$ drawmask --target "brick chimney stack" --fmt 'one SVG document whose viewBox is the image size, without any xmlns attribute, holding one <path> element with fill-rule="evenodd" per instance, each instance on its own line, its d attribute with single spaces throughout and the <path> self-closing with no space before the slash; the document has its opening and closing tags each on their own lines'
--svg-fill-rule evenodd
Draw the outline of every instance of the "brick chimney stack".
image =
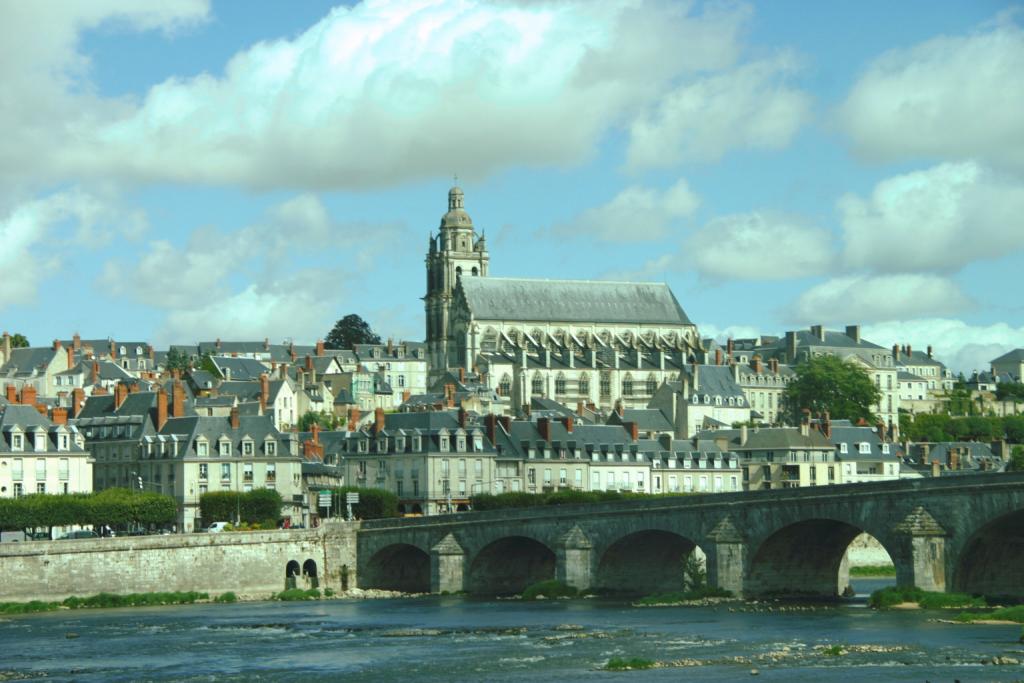
<svg viewBox="0 0 1024 683">
<path fill-rule="evenodd" d="M 898 344 L 893 344 L 892 351 L 893 360 L 897 363 L 900 359 L 900 348 Z"/>
<path fill-rule="evenodd" d="M 927 350 L 926 352 L 929 359 L 933 358 L 933 347 L 930 345 L 927 346 Z"/>
<path fill-rule="evenodd" d="M 84 389 L 79 387 L 72 390 L 71 413 L 71 418 L 77 418 L 81 412 L 85 399 Z"/>
<path fill-rule="evenodd" d="M 317 341 L 316 346 L 316 356 L 321 357 L 325 355 L 325 344 L 322 339 Z"/>
<path fill-rule="evenodd" d="M 232 430 L 239 430 L 240 426 L 240 412 L 238 406 L 233 406 L 230 411 L 230 425 Z"/>
<path fill-rule="evenodd" d="M 723 356 L 721 348 L 715 348 L 715 365 L 722 365 Z"/>
<path fill-rule="evenodd" d="M 157 392 L 156 426 L 157 432 L 161 431 L 163 427 L 166 423 L 168 418 L 168 398 L 166 390 L 162 387 L 160 387 Z"/>
<path fill-rule="evenodd" d="M 832 431 L 831 428 L 830 414 L 828 411 L 824 411 L 822 419 L 822 431 L 823 435 L 827 438 L 831 438 Z"/>
<path fill-rule="evenodd" d="M 74 366 L 74 351 L 73 347 L 67 347 L 66 352 L 68 370 Z"/>
<path fill-rule="evenodd" d="M 570 415 L 562 419 L 565 428 L 568 433 L 573 433 L 574 429 L 574 419 L 572 415 Z"/>
<path fill-rule="evenodd" d="M 385 430 L 385 416 L 383 408 L 375 408 L 374 417 L 374 435 L 378 434 Z"/>
<path fill-rule="evenodd" d="M 460 384 L 464 384 L 465 382 L 465 368 L 463 367 L 459 367 L 458 370 L 458 379 Z"/>
<path fill-rule="evenodd" d="M 171 416 L 177 418 L 184 417 L 185 413 L 184 408 L 184 388 L 180 380 L 174 380 L 172 388 L 172 411 Z"/>
<path fill-rule="evenodd" d="M 551 438 L 550 427 L 550 418 L 542 417 L 537 419 L 537 427 L 541 437 L 545 442 L 550 442 Z"/>
<path fill-rule="evenodd" d="M 269 376 L 265 373 L 260 373 L 260 413 L 261 415 L 266 413 L 267 405 L 269 401 Z"/>
<path fill-rule="evenodd" d="M 72 345 L 71 347 L 75 353 L 81 350 L 81 340 L 80 336 L 78 332 L 75 332 L 72 338 Z"/>
<path fill-rule="evenodd" d="M 763 363 L 762 359 L 760 355 L 755 354 L 752 358 L 752 363 L 753 369 L 755 373 L 759 374 L 763 373 L 764 369 Z"/>
<path fill-rule="evenodd" d="M 639 437 L 639 430 L 638 423 L 634 421 L 624 422 L 623 426 L 629 434 L 632 441 L 637 441 Z"/>
<path fill-rule="evenodd" d="M 21 394 L 21 404 L 31 406 L 35 406 L 37 399 L 37 392 L 34 386 L 28 385 L 24 385 Z"/>
<path fill-rule="evenodd" d="M 112 360 L 117 359 L 117 349 L 114 340 L 110 338 L 109 343 L 109 355 Z"/>
<path fill-rule="evenodd" d="M 307 354 L 305 358 L 304 368 L 306 372 L 312 372 L 313 368 L 313 364 L 312 357 Z"/>
<path fill-rule="evenodd" d="M 96 384 L 99 380 L 99 361 L 94 359 L 92 364 L 91 375 L 91 384 Z"/>
<path fill-rule="evenodd" d="M 5 387 L 5 397 L 9 404 L 18 404 L 17 392 L 17 388 L 11 384 L 7 384 Z"/>
<path fill-rule="evenodd" d="M 115 386 L 114 394 L 115 404 L 115 410 L 119 409 L 128 395 L 128 386 L 123 382 L 118 382 Z"/>
<path fill-rule="evenodd" d="M 348 412 L 348 431 L 355 431 L 357 427 L 358 423 L 360 419 L 360 411 L 358 407 L 351 407 Z"/>
<path fill-rule="evenodd" d="M 51 420 L 55 425 L 67 425 L 68 415 L 67 409 L 60 407 L 56 407 L 52 409 Z"/>
<path fill-rule="evenodd" d="M 467 425 L 467 419 L 468 415 L 466 410 L 460 406 L 457 415 L 458 423 L 460 428 L 465 429 Z"/>
<path fill-rule="evenodd" d="M 732 360 L 734 357 L 735 346 L 734 341 L 731 337 L 727 341 L 727 355 L 729 360 Z"/>
<path fill-rule="evenodd" d="M 498 417 L 492 413 L 485 416 L 484 421 L 486 434 L 489 442 L 493 445 L 495 443 L 497 434 L 497 427 Z"/>
</svg>

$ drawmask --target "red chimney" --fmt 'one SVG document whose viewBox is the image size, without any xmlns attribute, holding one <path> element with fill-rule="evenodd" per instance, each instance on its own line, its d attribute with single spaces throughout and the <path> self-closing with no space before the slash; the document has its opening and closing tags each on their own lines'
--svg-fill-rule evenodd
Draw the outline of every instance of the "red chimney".
<svg viewBox="0 0 1024 683">
<path fill-rule="evenodd" d="M 722 352 L 720 348 L 716 348 L 715 353 L 715 365 L 721 365 L 722 363 Z"/>
<path fill-rule="evenodd" d="M 240 412 L 238 406 L 233 406 L 230 411 L 230 425 L 233 430 L 239 430 L 240 426 Z"/>
<path fill-rule="evenodd" d="M 118 382 L 115 386 L 114 394 L 115 404 L 115 410 L 119 409 L 128 395 L 128 388 L 126 384 L 122 382 Z"/>
<path fill-rule="evenodd" d="M 77 353 L 81 348 L 81 341 L 80 336 L 77 332 L 73 335 L 72 342 L 72 349 Z"/>
<path fill-rule="evenodd" d="M 460 367 L 459 366 L 458 371 L 459 382 L 463 384 L 465 383 L 465 369 L 464 367 Z"/>
<path fill-rule="evenodd" d="M 562 420 L 566 430 L 568 433 L 572 433 L 574 430 L 574 419 L 572 415 L 569 415 Z"/>
<path fill-rule="evenodd" d="M 105 396 L 109 394 L 107 388 L 102 386 L 96 386 L 92 391 L 92 396 Z"/>
<path fill-rule="evenodd" d="M 822 431 L 823 435 L 827 438 L 831 438 L 831 428 L 830 413 L 826 410 L 823 415 L 822 422 Z"/>
<path fill-rule="evenodd" d="M 52 347 L 54 351 L 60 350 L 62 347 L 60 340 L 56 339 L 53 342 L 53 343 Z"/>
<path fill-rule="evenodd" d="M 318 340 L 316 344 L 316 356 L 320 357 L 324 356 L 325 349 L 325 345 L 323 340 Z"/>
<path fill-rule="evenodd" d="M 312 372 L 313 368 L 313 364 L 311 356 L 307 354 L 305 357 L 305 368 L 307 372 Z"/>
<path fill-rule="evenodd" d="M 403 402 L 407 402 L 410 400 L 411 396 L 411 391 L 409 390 L 404 390 L 402 394 L 402 400 Z"/>
<path fill-rule="evenodd" d="M 81 388 L 76 388 L 72 390 L 71 415 L 72 418 L 77 418 L 81 411 L 85 400 L 84 390 Z"/>
<path fill-rule="evenodd" d="M 177 418 L 184 417 L 184 389 L 180 380 L 175 380 L 172 389 L 172 411 L 171 416 Z"/>
<path fill-rule="evenodd" d="M 66 351 L 67 355 L 67 364 L 69 369 L 74 366 L 74 351 L 73 347 L 68 347 Z"/>
<path fill-rule="evenodd" d="M 551 441 L 550 422 L 549 418 L 543 417 L 542 418 L 538 418 L 537 423 L 538 430 L 542 439 L 546 441 Z"/>
<path fill-rule="evenodd" d="M 631 441 L 637 441 L 639 437 L 638 423 L 634 421 L 624 422 L 623 426 L 630 435 Z"/>
<path fill-rule="evenodd" d="M 385 424 L 385 416 L 383 408 L 375 408 L 374 417 L 374 433 L 378 434 L 384 430 Z"/>
<path fill-rule="evenodd" d="M 317 422 L 313 422 L 311 428 L 312 440 L 313 444 L 319 444 L 319 438 L 320 426 Z"/>
<path fill-rule="evenodd" d="M 25 385 L 22 389 L 20 402 L 25 405 L 33 406 L 36 404 L 37 396 L 37 392 L 34 386 L 29 385 Z"/>
<path fill-rule="evenodd" d="M 734 342 L 732 338 L 727 339 L 727 354 L 730 360 L 734 355 Z"/>
<path fill-rule="evenodd" d="M 5 397 L 7 401 L 11 404 L 18 404 L 17 391 L 15 386 L 11 384 L 7 384 L 5 387 Z"/>
<path fill-rule="evenodd" d="M 111 359 L 117 359 L 117 350 L 114 341 L 110 339 L 109 344 L 109 354 Z"/>
<path fill-rule="evenodd" d="M 45 417 L 48 413 L 48 409 L 46 405 L 40 403 L 35 406 L 36 410 L 40 415 Z"/>
<path fill-rule="evenodd" d="M 759 374 L 763 373 L 764 369 L 762 359 L 759 355 L 755 355 L 752 359 L 753 363 L 753 369 L 755 373 Z"/>
<path fill-rule="evenodd" d="M 348 412 L 348 431 L 355 431 L 357 427 L 358 423 L 360 419 L 360 411 L 358 407 L 351 407 Z"/>
<path fill-rule="evenodd" d="M 99 365 L 98 360 L 94 360 L 92 366 L 91 382 L 89 383 L 94 384 L 98 383 L 99 377 Z"/>
<path fill-rule="evenodd" d="M 56 407 L 52 409 L 51 420 L 55 425 L 67 425 L 68 415 L 67 409 L 60 407 Z"/>
<path fill-rule="evenodd" d="M 168 399 L 166 390 L 162 387 L 160 387 L 157 392 L 156 430 L 160 432 L 166 423 L 168 418 Z"/>
<path fill-rule="evenodd" d="M 458 416 L 458 421 L 460 428 L 465 429 L 467 421 L 467 413 L 464 408 L 460 406 L 457 416 Z"/>
<path fill-rule="evenodd" d="M 260 373 L 260 415 L 265 414 L 269 400 L 269 379 L 266 373 Z"/>
<path fill-rule="evenodd" d="M 485 416 L 484 420 L 487 437 L 492 446 L 496 441 L 498 417 L 492 413 Z"/>
</svg>

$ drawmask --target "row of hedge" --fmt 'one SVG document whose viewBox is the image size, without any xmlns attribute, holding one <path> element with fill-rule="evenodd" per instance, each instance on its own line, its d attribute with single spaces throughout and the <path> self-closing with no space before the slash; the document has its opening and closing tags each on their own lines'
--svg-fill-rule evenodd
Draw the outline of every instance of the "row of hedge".
<svg viewBox="0 0 1024 683">
<path fill-rule="evenodd" d="M 123 488 L 114 488 L 87 494 L 34 494 L 16 498 L 0 498 L 0 528 L 7 530 L 23 530 L 76 525 L 109 526 L 117 528 L 130 525 L 153 526 L 173 523 L 177 516 L 177 505 L 173 497 L 151 492 L 138 492 Z"/>
<path fill-rule="evenodd" d="M 1024 443 L 1024 415 L 1015 415 L 1000 417 L 975 415 L 966 417 L 955 417 L 945 414 L 923 414 L 912 415 L 905 413 L 900 415 L 900 430 L 903 437 L 913 442 L 976 441 L 991 441 L 1003 439 L 1011 443 Z"/>
<path fill-rule="evenodd" d="M 593 491 L 562 490 L 542 493 L 512 492 L 497 494 L 481 494 L 471 497 L 472 508 L 477 511 L 552 505 L 566 505 L 615 501 L 631 499 L 650 499 L 653 495 L 644 493 L 612 491 Z M 681 493 L 663 495 L 687 495 Z"/>
<path fill-rule="evenodd" d="M 204 523 L 208 524 L 219 521 L 241 521 L 242 523 L 263 525 L 268 519 L 276 523 L 280 518 L 283 501 L 279 491 L 272 489 L 260 488 L 248 492 L 228 491 L 216 491 L 202 494 L 200 498 L 200 515 Z"/>
<path fill-rule="evenodd" d="M 364 520 L 395 517 L 399 516 L 398 508 L 399 500 L 396 494 L 382 489 L 361 487 L 344 487 L 340 488 L 330 489 L 332 496 L 331 517 L 343 517 L 347 511 L 346 502 L 346 494 L 352 492 L 359 494 L 360 502 L 353 505 L 353 514 L 356 518 Z"/>
</svg>

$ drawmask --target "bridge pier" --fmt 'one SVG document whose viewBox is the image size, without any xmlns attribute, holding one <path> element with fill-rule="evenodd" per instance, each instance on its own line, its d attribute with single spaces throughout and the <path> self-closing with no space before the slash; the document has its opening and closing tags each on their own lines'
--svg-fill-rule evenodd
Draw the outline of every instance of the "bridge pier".
<svg viewBox="0 0 1024 683">
<path fill-rule="evenodd" d="M 901 522 L 894 527 L 894 531 L 901 539 L 900 553 L 905 560 L 897 563 L 897 584 L 902 585 L 913 585 L 923 590 L 937 592 L 946 592 L 946 569 L 945 554 L 947 533 L 929 513 L 922 506 L 918 506 Z"/>
<path fill-rule="evenodd" d="M 430 590 L 432 594 L 444 593 L 457 593 L 465 590 L 464 578 L 465 572 L 465 552 L 456 540 L 453 534 L 449 533 L 439 542 L 431 548 L 430 557 Z"/>
<path fill-rule="evenodd" d="M 591 542 L 582 531 L 578 525 L 575 525 L 560 537 L 556 550 L 556 579 L 579 590 L 583 590 L 591 587 L 592 577 Z"/>
<path fill-rule="evenodd" d="M 708 536 L 712 543 L 705 550 L 707 557 L 707 571 L 708 581 L 711 586 L 730 591 L 736 596 L 742 596 L 744 592 L 744 578 L 746 571 L 746 542 L 742 534 L 733 523 L 731 518 L 727 516 L 715 526 Z"/>
</svg>

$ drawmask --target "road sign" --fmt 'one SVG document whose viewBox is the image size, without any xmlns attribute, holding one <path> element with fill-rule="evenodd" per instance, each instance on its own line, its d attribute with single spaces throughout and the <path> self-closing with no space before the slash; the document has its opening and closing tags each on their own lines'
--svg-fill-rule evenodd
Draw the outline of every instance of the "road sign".
<svg viewBox="0 0 1024 683">
<path fill-rule="evenodd" d="M 357 492 L 346 492 L 346 504 L 357 504 L 360 502 L 359 493 Z"/>
<path fill-rule="evenodd" d="M 330 491 L 320 491 L 319 494 L 319 508 L 330 508 L 332 503 L 332 495 Z"/>
</svg>

